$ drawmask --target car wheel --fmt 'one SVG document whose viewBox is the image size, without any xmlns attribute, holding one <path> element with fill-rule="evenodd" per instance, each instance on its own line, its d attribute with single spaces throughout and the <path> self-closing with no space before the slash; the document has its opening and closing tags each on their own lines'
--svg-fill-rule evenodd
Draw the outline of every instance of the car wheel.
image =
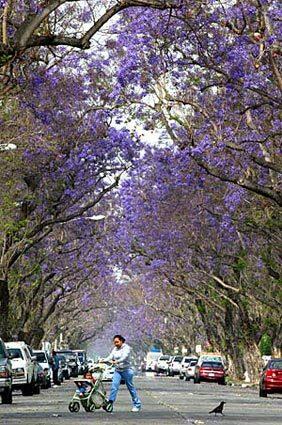
<svg viewBox="0 0 282 425">
<path fill-rule="evenodd" d="M 185 381 L 190 381 L 190 378 L 186 376 L 185 377 Z"/>
<path fill-rule="evenodd" d="M 179 375 L 179 379 L 182 380 L 184 379 L 183 375 Z"/>
<path fill-rule="evenodd" d="M 40 385 L 38 384 L 34 386 L 33 393 L 37 395 L 41 394 L 40 393 Z"/>
<path fill-rule="evenodd" d="M 224 377 L 223 379 L 219 380 L 218 383 L 220 385 L 226 385 L 226 382 Z"/>
<path fill-rule="evenodd" d="M 11 388 L 7 388 L 7 390 L 6 388 L 2 394 L 1 398 L 2 404 L 12 404 L 12 390 Z"/>
<path fill-rule="evenodd" d="M 263 397 L 266 398 L 267 396 L 267 391 L 260 387 L 259 390 L 259 397 Z"/>
<path fill-rule="evenodd" d="M 34 392 L 34 384 L 32 383 L 28 384 L 26 384 L 22 389 L 22 395 L 25 396 L 33 396 Z"/>
</svg>

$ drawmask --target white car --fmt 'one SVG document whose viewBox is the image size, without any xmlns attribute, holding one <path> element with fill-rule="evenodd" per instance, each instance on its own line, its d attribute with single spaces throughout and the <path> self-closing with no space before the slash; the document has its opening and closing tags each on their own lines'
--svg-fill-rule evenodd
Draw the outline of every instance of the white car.
<svg viewBox="0 0 282 425">
<path fill-rule="evenodd" d="M 113 366 L 107 366 L 103 374 L 103 379 L 101 380 L 106 381 L 112 381 L 115 370 L 115 367 Z"/>
<path fill-rule="evenodd" d="M 189 380 L 194 378 L 195 372 L 195 368 L 198 361 L 199 360 L 195 359 L 189 362 L 188 366 L 185 370 L 184 373 L 184 377 L 186 381 L 190 381 Z"/>
<path fill-rule="evenodd" d="M 167 373 L 168 367 L 168 361 L 169 363 L 172 359 L 172 356 L 168 355 L 161 355 L 158 359 L 157 361 L 156 368 L 157 373 Z"/>
<path fill-rule="evenodd" d="M 179 377 L 180 379 L 184 379 L 185 375 L 185 372 L 189 366 L 191 361 L 196 361 L 196 363 L 198 359 L 197 357 L 185 356 L 184 356 L 181 363 L 180 368 Z"/>
<path fill-rule="evenodd" d="M 97 367 L 103 369 L 103 375 L 102 380 L 105 381 L 112 381 L 113 376 L 115 371 L 115 367 L 112 365 L 104 363 L 94 363 L 90 368 L 89 366 L 89 371 L 91 372 L 93 377 L 97 379 L 100 375 L 100 371 L 96 371 L 95 368 Z"/>
<path fill-rule="evenodd" d="M 41 350 L 33 350 L 33 354 L 36 356 L 37 360 L 37 361 L 42 368 L 44 372 L 45 376 L 45 382 L 46 388 L 50 388 L 51 387 L 52 375 L 52 369 L 49 363 L 48 356 L 46 352 Z"/>
<path fill-rule="evenodd" d="M 36 374 L 35 365 L 36 357 L 31 356 L 30 352 L 25 342 L 20 341 L 16 342 L 7 342 L 6 345 L 12 364 L 13 382 L 13 389 L 20 389 L 23 395 L 31 396 L 35 393 L 39 393 L 40 387 L 37 383 L 37 378 Z"/>
<path fill-rule="evenodd" d="M 180 356 L 176 355 L 178 356 L 173 356 L 171 360 L 168 364 L 167 374 L 168 376 L 172 376 L 176 375 L 180 373 L 181 363 L 183 359 L 183 356 Z"/>
</svg>

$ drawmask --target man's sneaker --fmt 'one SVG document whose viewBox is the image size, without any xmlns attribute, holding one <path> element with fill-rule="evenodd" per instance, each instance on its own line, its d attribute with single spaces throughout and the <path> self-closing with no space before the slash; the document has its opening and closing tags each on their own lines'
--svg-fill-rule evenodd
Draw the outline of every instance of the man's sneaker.
<svg viewBox="0 0 282 425">
<path fill-rule="evenodd" d="M 139 412 L 141 409 L 141 407 L 138 407 L 134 406 L 131 411 L 132 412 Z"/>
<path fill-rule="evenodd" d="M 109 413 L 113 412 L 113 403 L 112 401 L 108 401 L 103 407 L 103 409 Z"/>
</svg>

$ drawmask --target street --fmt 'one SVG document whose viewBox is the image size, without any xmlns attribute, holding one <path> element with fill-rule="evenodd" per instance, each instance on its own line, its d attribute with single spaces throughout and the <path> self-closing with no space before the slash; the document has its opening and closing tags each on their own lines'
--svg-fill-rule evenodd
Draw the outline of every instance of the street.
<svg viewBox="0 0 282 425">
<path fill-rule="evenodd" d="M 143 410 L 139 413 L 130 412 L 131 406 L 128 392 L 125 386 L 121 386 L 114 413 L 110 414 L 100 410 L 90 414 L 82 410 L 77 413 L 69 413 L 68 407 L 75 385 L 71 382 L 65 382 L 62 386 L 43 391 L 38 395 L 31 397 L 24 397 L 16 392 L 13 405 L 0 405 L 0 425 L 53 425 L 104 424 L 145 424 L 156 425 L 195 424 L 201 425 L 208 424 L 236 425 L 240 424 L 271 425 L 282 423 L 282 395 L 271 395 L 264 399 L 258 397 L 258 389 L 250 388 L 243 388 L 239 386 L 220 386 L 216 384 L 203 383 L 196 385 L 191 382 L 180 381 L 177 377 L 172 378 L 148 376 L 134 378 L 143 404 Z M 226 403 L 223 416 L 219 415 L 215 416 L 207 413 L 224 400 Z"/>
</svg>

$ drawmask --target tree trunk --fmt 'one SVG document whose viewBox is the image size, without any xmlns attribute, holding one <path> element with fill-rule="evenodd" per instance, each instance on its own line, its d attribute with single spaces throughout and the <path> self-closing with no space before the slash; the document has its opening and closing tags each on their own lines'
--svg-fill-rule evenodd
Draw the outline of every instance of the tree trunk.
<svg viewBox="0 0 282 425">
<path fill-rule="evenodd" d="M 9 308 L 10 302 L 9 304 L 10 299 L 9 292 L 8 280 L 6 278 L 2 278 L 1 280 L 0 278 L 0 333 L 1 339 L 2 337 L 4 341 L 8 341 L 11 339 L 9 323 Z"/>
</svg>

